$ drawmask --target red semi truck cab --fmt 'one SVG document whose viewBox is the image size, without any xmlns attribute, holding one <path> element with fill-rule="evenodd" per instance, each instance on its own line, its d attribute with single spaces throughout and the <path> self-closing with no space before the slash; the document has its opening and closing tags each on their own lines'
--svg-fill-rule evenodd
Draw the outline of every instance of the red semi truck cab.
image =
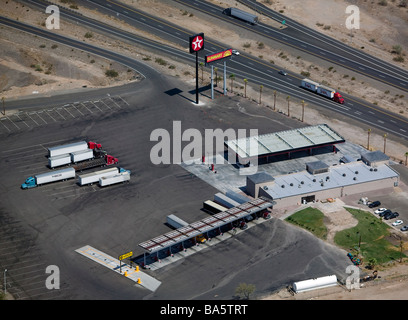
<svg viewBox="0 0 408 320">
<path fill-rule="evenodd" d="M 110 165 L 118 163 L 118 159 L 110 155 L 106 155 L 105 157 L 106 163 L 106 165 Z"/>
<path fill-rule="evenodd" d="M 337 102 L 341 104 L 344 104 L 344 99 L 341 95 L 341 94 L 337 92 L 335 93 L 334 94 L 333 101 Z"/>
<path fill-rule="evenodd" d="M 89 140 L 88 145 L 89 149 L 101 149 L 102 147 L 102 145 L 101 144 L 90 141 Z"/>
</svg>

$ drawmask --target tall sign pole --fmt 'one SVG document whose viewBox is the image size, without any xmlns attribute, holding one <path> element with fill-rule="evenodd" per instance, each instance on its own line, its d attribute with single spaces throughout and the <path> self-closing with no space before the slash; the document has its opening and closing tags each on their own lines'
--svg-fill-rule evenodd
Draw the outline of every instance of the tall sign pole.
<svg viewBox="0 0 408 320">
<path fill-rule="evenodd" d="M 198 52 L 204 49 L 204 33 L 200 33 L 189 37 L 189 47 L 190 53 L 195 53 L 196 55 L 196 102 L 198 105 L 199 101 L 198 80 Z"/>
</svg>

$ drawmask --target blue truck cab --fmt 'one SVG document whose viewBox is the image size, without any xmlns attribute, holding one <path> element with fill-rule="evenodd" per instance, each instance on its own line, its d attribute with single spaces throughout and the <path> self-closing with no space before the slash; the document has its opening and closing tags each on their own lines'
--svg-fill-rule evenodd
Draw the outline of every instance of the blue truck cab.
<svg viewBox="0 0 408 320">
<path fill-rule="evenodd" d="M 21 186 L 22 189 L 26 189 L 35 187 L 37 186 L 35 177 L 28 177 L 25 181 Z"/>
</svg>

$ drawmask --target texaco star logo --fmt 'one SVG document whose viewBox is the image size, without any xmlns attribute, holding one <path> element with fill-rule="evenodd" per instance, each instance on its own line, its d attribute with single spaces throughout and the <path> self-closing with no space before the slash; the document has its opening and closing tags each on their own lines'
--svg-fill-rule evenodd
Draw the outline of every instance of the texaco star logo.
<svg viewBox="0 0 408 320">
<path fill-rule="evenodd" d="M 198 51 L 202 48 L 203 42 L 203 38 L 200 36 L 196 36 L 193 41 L 192 43 L 192 47 L 193 51 Z"/>
</svg>

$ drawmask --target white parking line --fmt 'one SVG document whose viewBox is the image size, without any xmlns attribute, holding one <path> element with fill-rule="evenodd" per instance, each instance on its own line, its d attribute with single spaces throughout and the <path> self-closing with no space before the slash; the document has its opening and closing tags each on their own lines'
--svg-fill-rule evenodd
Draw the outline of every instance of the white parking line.
<svg viewBox="0 0 408 320">
<path fill-rule="evenodd" d="M 44 112 L 53 120 L 55 121 L 53 122 L 58 122 L 46 111 Z"/>
<path fill-rule="evenodd" d="M 7 126 L 4 126 L 6 125 L 2 122 L 6 119 L 3 120 L 4 119 L 0 119 L 2 120 L 1 122 L 3 125 L 8 131 L 8 132 L 12 132 L 11 131 Z"/>
<path fill-rule="evenodd" d="M 46 124 L 49 124 L 38 114 L 41 113 L 44 111 L 39 111 L 35 114 Z"/>
<path fill-rule="evenodd" d="M 74 119 L 76 117 L 70 113 L 72 112 L 69 112 L 68 107 L 64 107 L 66 108 L 62 108 L 69 113 Z"/>
<path fill-rule="evenodd" d="M 93 111 L 88 108 L 85 104 L 86 103 L 81 103 L 92 115 Z"/>
<path fill-rule="evenodd" d="M 37 126 L 41 126 L 30 116 L 30 113 L 26 113 L 28 117 L 32 120 L 33 120 L 33 121 Z"/>
<path fill-rule="evenodd" d="M 15 127 L 19 130 L 21 129 L 10 119 L 11 118 L 5 117 L 11 122 L 12 122 Z"/>
<path fill-rule="evenodd" d="M 73 106 L 83 117 L 84 115 L 74 104 Z"/>
<path fill-rule="evenodd" d="M 18 114 L 15 115 L 21 120 L 19 121 L 21 121 L 29 128 L 30 128 L 26 122 L 20 118 Z"/>
<path fill-rule="evenodd" d="M 57 110 L 61 110 L 63 108 L 58 108 L 56 109 L 54 108 L 57 113 L 65 120 L 67 119 Z"/>
</svg>

